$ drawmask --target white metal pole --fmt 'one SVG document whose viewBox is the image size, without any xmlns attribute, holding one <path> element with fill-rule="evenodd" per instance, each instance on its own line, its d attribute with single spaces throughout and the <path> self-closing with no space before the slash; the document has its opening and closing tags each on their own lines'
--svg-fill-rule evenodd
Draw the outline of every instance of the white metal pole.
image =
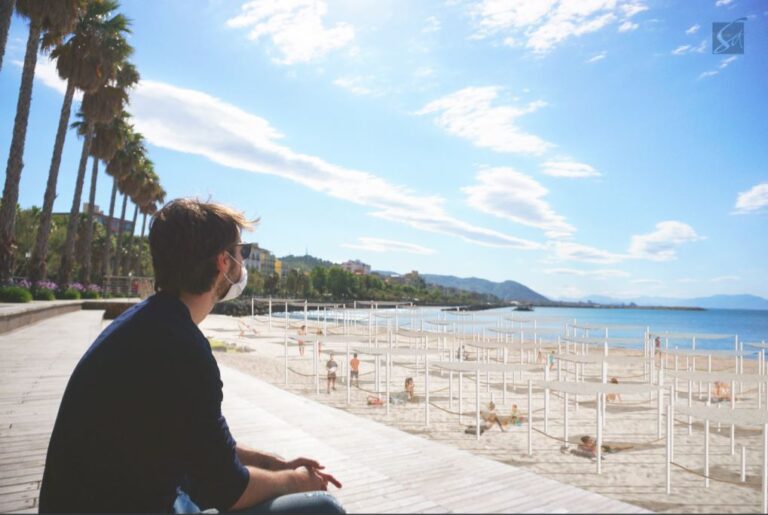
<svg viewBox="0 0 768 515">
<path fill-rule="evenodd" d="M 476 412 L 476 438 L 479 442 L 480 434 L 480 379 L 480 374 L 479 370 L 475 370 L 475 390 Z"/>
<path fill-rule="evenodd" d="M 528 383 L 528 457 L 532 456 L 532 419 L 533 415 L 532 396 L 532 382 L 529 378 Z"/>
<path fill-rule="evenodd" d="M 386 415 L 389 416 L 390 414 L 390 385 L 391 353 L 387 351 L 386 360 Z"/>
<path fill-rule="evenodd" d="M 430 374 L 429 363 L 429 358 L 426 353 L 424 357 L 425 373 L 425 418 L 426 426 L 429 427 L 430 423 L 430 390 L 429 378 Z"/>
<path fill-rule="evenodd" d="M 596 456 L 597 475 L 600 475 L 602 471 L 601 460 L 602 462 L 602 435 L 603 431 L 602 422 L 602 410 L 601 404 L 602 396 L 599 392 L 596 396 L 596 450 L 595 448 Z"/>
<path fill-rule="evenodd" d="M 350 344 L 351 343 L 347 342 L 346 347 L 346 354 L 347 372 L 346 376 L 347 386 L 347 405 L 351 404 L 351 377 L 350 354 Z M 358 379 L 359 382 L 359 376 Z"/>
<path fill-rule="evenodd" d="M 458 395 L 459 421 L 461 425 L 463 416 L 463 373 L 459 371 L 458 390 L 459 390 Z"/>
<path fill-rule="evenodd" d="M 705 486 L 708 489 L 710 484 L 709 473 L 709 461 L 710 439 L 709 429 L 710 427 L 710 423 L 709 419 L 705 419 L 704 424 L 704 464 Z"/>
<path fill-rule="evenodd" d="M 740 481 L 742 482 L 746 482 L 746 448 L 745 446 L 741 446 L 741 470 Z"/>
<path fill-rule="evenodd" d="M 762 511 L 764 514 L 768 513 L 768 424 L 763 424 L 763 452 L 762 475 Z"/>
<path fill-rule="evenodd" d="M 564 434 L 563 436 L 564 444 L 567 448 L 568 444 L 568 400 L 569 400 L 568 396 L 568 392 L 564 392 L 564 404 L 563 402 L 564 409 Z"/>
<path fill-rule="evenodd" d="M 672 408 L 670 403 L 667 409 L 667 427 L 668 425 L 666 444 L 666 492 L 668 495 L 671 494 L 671 463 L 672 459 L 671 455 L 672 421 Z"/>
<path fill-rule="evenodd" d="M 732 422 L 730 429 L 730 452 L 732 456 L 735 455 L 735 426 Z M 731 409 L 734 410 L 735 408 L 735 396 L 736 398 L 735 389 L 735 381 L 731 380 L 731 388 L 730 392 L 731 396 Z"/>
</svg>

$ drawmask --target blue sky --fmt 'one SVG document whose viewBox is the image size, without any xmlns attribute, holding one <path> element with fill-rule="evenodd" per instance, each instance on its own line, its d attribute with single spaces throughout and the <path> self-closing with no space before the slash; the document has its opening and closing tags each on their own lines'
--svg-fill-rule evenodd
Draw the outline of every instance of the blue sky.
<svg viewBox="0 0 768 515">
<path fill-rule="evenodd" d="M 378 269 L 517 280 L 552 298 L 600 294 L 626 298 L 644 295 L 683 297 L 727 293 L 768 294 L 768 104 L 764 98 L 768 71 L 768 5 L 761 1 L 729 0 L 473 0 L 433 1 L 291 0 L 151 2 L 124 0 L 122 10 L 133 22 L 132 45 L 143 82 L 133 91 L 130 109 L 137 129 L 143 134 L 169 197 L 196 196 L 229 204 L 262 221 L 250 238 L 279 255 L 305 252 L 336 261 L 358 258 Z M 35 84 L 19 201 L 23 207 L 41 204 L 63 89 L 46 58 L 41 58 Z M 15 17 L 0 79 L 0 158 L 7 160 L 26 35 L 25 22 Z M 729 56 L 712 54 L 712 22 L 730 22 L 746 16 L 744 55 Z M 80 143 L 70 132 L 65 148 L 55 210 L 69 211 Z M 102 172 L 97 203 L 106 210 L 111 184 Z"/>
</svg>

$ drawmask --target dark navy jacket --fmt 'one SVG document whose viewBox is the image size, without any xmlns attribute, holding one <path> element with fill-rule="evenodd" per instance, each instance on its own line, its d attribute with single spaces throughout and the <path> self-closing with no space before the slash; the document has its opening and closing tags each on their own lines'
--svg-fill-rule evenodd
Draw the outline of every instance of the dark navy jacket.
<svg viewBox="0 0 768 515">
<path fill-rule="evenodd" d="M 104 330 L 80 360 L 69 381 L 63 397 L 49 445 L 40 496 L 39 512 L 171 512 L 178 487 L 182 487 L 201 508 L 229 509 L 239 498 L 248 483 L 248 473 L 236 456 L 234 441 L 221 411 L 222 387 L 219 370 L 207 340 L 192 320 L 187 307 L 174 296 L 156 294 L 125 312 Z"/>
</svg>

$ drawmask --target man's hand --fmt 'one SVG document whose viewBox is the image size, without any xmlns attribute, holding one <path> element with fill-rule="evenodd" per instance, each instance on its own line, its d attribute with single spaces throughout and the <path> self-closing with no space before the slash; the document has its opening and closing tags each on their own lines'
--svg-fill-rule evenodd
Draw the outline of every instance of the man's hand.
<svg viewBox="0 0 768 515">
<path fill-rule="evenodd" d="M 323 491 L 327 491 L 329 482 L 336 486 L 337 488 L 341 488 L 341 484 L 332 475 L 321 472 L 314 468 L 301 467 L 292 471 L 293 485 L 294 492 Z"/>
<path fill-rule="evenodd" d="M 296 469 L 303 467 L 324 479 L 327 488 L 327 483 L 329 482 L 338 488 L 342 487 L 341 483 L 336 478 L 329 474 L 320 471 L 326 467 L 321 465 L 315 460 L 303 457 L 300 457 L 285 463 L 285 467 L 289 469 Z"/>
</svg>

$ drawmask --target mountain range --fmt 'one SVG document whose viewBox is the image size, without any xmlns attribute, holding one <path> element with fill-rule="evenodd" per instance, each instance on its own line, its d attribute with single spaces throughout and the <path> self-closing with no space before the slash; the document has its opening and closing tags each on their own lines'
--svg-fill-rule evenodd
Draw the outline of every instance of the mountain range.
<svg viewBox="0 0 768 515">
<path fill-rule="evenodd" d="M 509 280 L 501 282 L 495 282 L 475 277 L 463 278 L 448 275 L 420 274 L 423 279 L 429 284 L 435 284 L 440 286 L 460 289 L 478 293 L 491 294 L 505 301 L 547 302 L 549 299 L 524 285 L 515 281 Z"/>
</svg>

